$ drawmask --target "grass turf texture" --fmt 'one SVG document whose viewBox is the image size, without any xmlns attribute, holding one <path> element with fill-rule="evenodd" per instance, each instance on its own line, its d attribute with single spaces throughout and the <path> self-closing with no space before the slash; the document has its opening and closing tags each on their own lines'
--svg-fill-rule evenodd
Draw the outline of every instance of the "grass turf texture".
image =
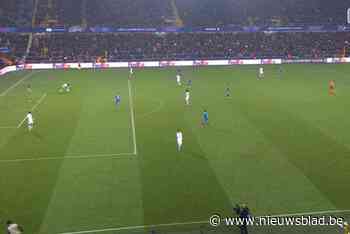
<svg viewBox="0 0 350 234">
<path fill-rule="evenodd" d="M 130 82 L 133 102 L 130 106 L 127 70 L 38 71 L 24 79 L 26 72 L 12 73 L 0 78 L 0 94 L 13 87 L 0 98 L 0 222 L 11 219 L 23 225 L 28 233 L 60 233 L 135 226 L 204 221 L 214 213 L 230 216 L 234 203 L 247 203 L 254 215 L 280 214 L 330 210 L 350 210 L 349 194 L 350 158 L 350 111 L 348 107 L 350 95 L 349 65 L 285 65 L 281 76 L 277 66 L 265 66 L 265 80 L 257 80 L 257 66 L 246 66 L 198 68 L 183 68 L 184 79 L 192 79 L 191 106 L 184 106 L 184 86 L 178 88 L 175 78 L 176 70 L 171 68 L 135 70 L 135 79 Z M 37 124 L 31 134 L 27 131 L 26 124 L 19 128 L 5 128 L 18 125 L 29 109 L 33 107 L 43 94 L 48 94 L 33 113 Z M 197 234 L 200 224 L 156 227 L 163 230 Z M 178 127 L 184 132 L 184 151 L 176 152 L 175 134 Z M 134 145 L 131 114 L 134 109 L 135 116 L 138 155 L 133 155 Z M 331 78 L 337 81 L 337 97 L 328 97 L 328 82 Z M 209 126 L 203 128 L 200 123 L 202 109 L 208 109 L 210 120 Z M 73 87 L 71 93 L 62 94 L 57 91 L 64 82 L 70 82 Z M 106 230 L 102 233 L 139 233 L 141 228 L 124 230 Z M 118 93 L 122 96 L 121 106 L 117 109 L 112 98 Z M 227 85 L 232 89 L 232 98 L 223 97 Z M 32 86 L 33 92 L 29 100 L 26 90 L 28 83 Z M 211 231 L 205 227 L 203 233 L 218 233 L 224 230 Z"/>
</svg>

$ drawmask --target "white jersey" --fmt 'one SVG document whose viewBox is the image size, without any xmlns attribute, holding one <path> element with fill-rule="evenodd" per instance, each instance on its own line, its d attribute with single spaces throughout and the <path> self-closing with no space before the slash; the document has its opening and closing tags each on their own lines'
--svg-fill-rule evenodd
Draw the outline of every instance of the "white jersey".
<svg viewBox="0 0 350 234">
<path fill-rule="evenodd" d="M 182 132 L 178 132 L 177 131 L 176 136 L 178 142 L 182 142 L 183 138 Z"/>
<path fill-rule="evenodd" d="M 130 75 L 134 74 L 133 73 L 133 68 L 131 66 L 130 68 L 129 72 L 130 70 Z"/>
<path fill-rule="evenodd" d="M 177 82 L 180 82 L 181 80 L 181 76 L 180 75 L 176 75 Z"/>
<path fill-rule="evenodd" d="M 264 74 L 264 70 L 261 66 L 259 69 L 259 74 L 262 75 Z"/>
<path fill-rule="evenodd" d="M 66 84 L 65 82 L 62 86 L 62 88 L 66 89 L 68 86 L 67 82 Z"/>
<path fill-rule="evenodd" d="M 16 224 L 10 224 L 7 228 L 7 229 L 10 234 L 21 234 L 22 232 L 20 230 L 18 225 Z"/>
<path fill-rule="evenodd" d="M 190 92 L 185 92 L 185 98 L 188 99 L 190 98 Z"/>
<path fill-rule="evenodd" d="M 33 124 L 34 122 L 33 117 L 31 113 L 28 113 L 26 117 L 28 124 Z"/>
</svg>

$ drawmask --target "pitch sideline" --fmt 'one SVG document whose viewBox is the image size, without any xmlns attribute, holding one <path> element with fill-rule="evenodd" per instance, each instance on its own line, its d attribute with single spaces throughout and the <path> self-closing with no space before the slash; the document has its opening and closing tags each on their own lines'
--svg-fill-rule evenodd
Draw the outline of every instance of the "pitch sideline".
<svg viewBox="0 0 350 234">
<path fill-rule="evenodd" d="M 209 216 L 207 221 L 202 221 L 184 222 L 178 223 L 174 223 L 160 224 L 150 225 L 130 226 L 114 228 L 99 229 L 82 231 L 69 232 L 57 233 L 60 234 L 82 234 L 95 233 L 99 233 L 111 231 L 133 230 L 137 229 L 154 228 L 161 227 L 182 226 L 196 224 L 209 224 Z M 342 213 L 346 213 L 350 212 L 350 210 L 325 210 L 325 211 L 303 212 L 299 213 L 281 214 L 272 215 L 258 216 L 256 217 L 290 217 L 294 216 L 311 215 L 318 215 L 330 213 L 336 214 Z"/>
<path fill-rule="evenodd" d="M 131 119 L 131 123 L 132 133 L 133 137 L 134 149 L 133 151 L 136 156 L 138 154 L 137 149 L 136 133 L 135 124 L 134 107 L 133 102 L 133 98 L 131 88 L 131 84 L 130 79 L 128 79 L 128 83 L 129 101 L 130 115 Z"/>
<path fill-rule="evenodd" d="M 71 159 L 71 160 L 78 159 L 102 159 L 111 158 L 109 159 L 118 158 L 131 158 L 135 156 L 137 156 L 133 153 L 116 153 L 114 154 L 104 154 L 84 155 L 73 155 L 65 156 L 57 157 L 59 156 L 51 157 L 47 157 L 27 158 L 8 159 L 0 160 L 0 163 L 14 163 L 19 162 L 38 161 L 47 161 L 52 160 Z"/>
<path fill-rule="evenodd" d="M 7 95 L 10 91 L 16 87 L 25 80 L 29 78 L 35 74 L 37 73 L 34 72 L 32 72 L 26 75 L 14 84 L 0 94 L 0 97 L 3 97 Z"/>
</svg>

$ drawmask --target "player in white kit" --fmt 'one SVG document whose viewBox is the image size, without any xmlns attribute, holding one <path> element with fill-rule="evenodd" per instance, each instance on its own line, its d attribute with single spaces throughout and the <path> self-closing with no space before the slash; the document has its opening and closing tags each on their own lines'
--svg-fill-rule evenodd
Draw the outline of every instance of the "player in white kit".
<svg viewBox="0 0 350 234">
<path fill-rule="evenodd" d="M 71 88 L 71 85 L 68 83 L 64 83 L 61 88 L 60 91 L 61 92 L 65 91 L 66 92 L 70 92 Z"/>
<path fill-rule="evenodd" d="M 21 234 L 23 231 L 22 226 L 21 228 L 18 224 L 11 222 L 13 221 L 7 221 L 7 232 L 10 234 Z"/>
<path fill-rule="evenodd" d="M 265 68 L 261 67 L 259 69 L 258 79 L 264 79 L 264 69 Z"/>
<path fill-rule="evenodd" d="M 28 112 L 26 116 L 28 126 L 28 130 L 31 131 L 33 128 L 34 124 L 34 120 L 31 112 Z"/>
<path fill-rule="evenodd" d="M 186 89 L 185 94 L 185 104 L 188 105 L 190 104 L 190 93 L 189 89 Z"/>
<path fill-rule="evenodd" d="M 181 86 L 181 76 L 182 75 L 178 74 L 177 73 L 176 78 L 178 86 Z"/>
<path fill-rule="evenodd" d="M 134 72 L 133 73 L 133 69 L 131 66 L 129 69 L 129 79 L 133 78 L 132 77 Z"/>
<path fill-rule="evenodd" d="M 178 129 L 176 135 L 177 143 L 177 147 L 178 151 L 181 151 L 182 146 L 183 142 L 183 136 L 182 132 Z"/>
</svg>

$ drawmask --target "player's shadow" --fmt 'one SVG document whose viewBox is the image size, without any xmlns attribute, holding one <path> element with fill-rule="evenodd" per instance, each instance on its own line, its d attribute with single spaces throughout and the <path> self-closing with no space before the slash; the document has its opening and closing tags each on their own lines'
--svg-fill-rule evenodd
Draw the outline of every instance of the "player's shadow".
<svg viewBox="0 0 350 234">
<path fill-rule="evenodd" d="M 36 138 L 40 140 L 41 141 L 43 141 L 44 138 L 42 137 L 43 136 L 38 133 L 39 132 L 33 131 L 31 134 Z"/>
<path fill-rule="evenodd" d="M 202 153 L 200 153 L 193 151 L 186 151 L 185 149 L 185 153 L 187 153 L 191 155 L 195 158 L 197 158 L 203 160 L 207 160 L 207 158 L 204 153 L 200 152 Z"/>
</svg>

